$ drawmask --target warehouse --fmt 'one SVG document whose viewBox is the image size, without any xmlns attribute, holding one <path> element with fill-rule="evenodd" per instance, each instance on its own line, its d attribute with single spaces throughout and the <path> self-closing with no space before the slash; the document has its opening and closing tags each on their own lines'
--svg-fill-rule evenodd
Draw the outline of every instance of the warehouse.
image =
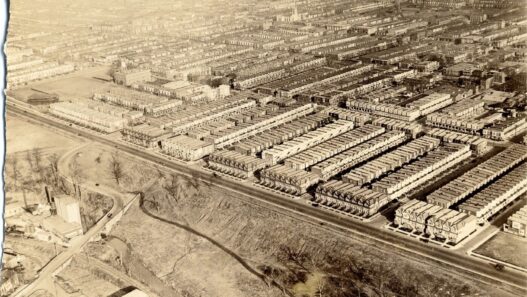
<svg viewBox="0 0 527 297">
<path fill-rule="evenodd" d="M 524 163 L 502 177 L 472 197 L 468 199 L 459 205 L 459 211 L 470 214 L 478 218 L 479 223 L 484 223 L 490 218 L 498 212 L 509 205 L 513 201 L 527 191 L 527 163 Z"/>
<path fill-rule="evenodd" d="M 495 179 L 502 174 L 508 171 L 523 161 L 527 159 L 527 147 L 519 144 L 512 144 L 511 146 L 491 158 L 435 191 L 427 197 L 427 202 L 445 207 L 449 207 L 459 202 Z"/>
<path fill-rule="evenodd" d="M 359 167 L 354 169 L 349 173 L 343 176 L 342 180 L 346 182 L 351 183 L 357 186 L 362 186 L 367 183 L 369 183 L 385 174 L 398 168 L 420 157 L 439 146 L 440 142 L 438 139 L 425 136 L 400 147 L 365 164 Z"/>
</svg>

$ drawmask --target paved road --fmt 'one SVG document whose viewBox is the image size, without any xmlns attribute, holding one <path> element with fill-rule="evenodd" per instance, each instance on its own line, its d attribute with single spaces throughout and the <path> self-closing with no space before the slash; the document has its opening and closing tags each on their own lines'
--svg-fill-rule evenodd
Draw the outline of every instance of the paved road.
<svg viewBox="0 0 527 297">
<path fill-rule="evenodd" d="M 104 228 L 111 219 L 105 215 L 91 228 L 86 233 L 79 237 L 73 238 L 70 242 L 71 246 L 51 260 L 46 266 L 42 268 L 37 279 L 28 285 L 20 288 L 11 295 L 12 297 L 26 296 L 36 291 L 50 289 L 48 280 L 52 277 L 54 272 L 62 266 L 74 255 L 78 253 L 89 240 Z M 112 209 L 107 213 L 111 213 L 113 218 L 123 207 L 123 202 L 122 195 L 114 190 L 109 188 L 90 186 L 82 186 L 89 191 L 97 192 L 110 197 L 113 199 L 113 204 Z M 82 146 L 64 154 L 59 162 L 59 169 L 67 171 L 66 160 L 72 157 Z"/>
<path fill-rule="evenodd" d="M 515 286 L 515 293 L 527 293 L 527 282 L 525 274 L 512 270 L 498 271 L 490 264 L 475 258 L 461 255 L 447 249 L 414 241 L 394 232 L 352 220 L 330 214 L 294 200 L 287 199 L 276 193 L 248 185 L 239 183 L 227 178 L 211 178 L 211 173 L 203 169 L 190 167 L 184 164 L 168 160 L 145 150 L 124 144 L 108 138 L 103 135 L 91 133 L 68 126 L 30 110 L 24 112 L 24 108 L 17 107 L 8 102 L 7 110 L 21 115 L 25 115 L 40 122 L 87 138 L 116 148 L 122 151 L 169 168 L 183 174 L 190 175 L 196 178 L 208 181 L 215 185 L 240 192 L 257 199 L 327 222 L 338 228 L 343 228 L 360 236 L 367 237 L 377 245 L 390 249 L 395 249 L 409 257 L 420 260 L 424 258 L 437 263 L 443 268 L 448 267 L 473 279 L 502 287 L 509 290 Z"/>
</svg>

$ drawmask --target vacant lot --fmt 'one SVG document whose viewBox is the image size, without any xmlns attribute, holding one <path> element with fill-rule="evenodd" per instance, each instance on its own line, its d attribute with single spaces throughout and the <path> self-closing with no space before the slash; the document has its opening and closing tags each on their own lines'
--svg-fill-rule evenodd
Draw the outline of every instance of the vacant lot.
<svg viewBox="0 0 527 297">
<path fill-rule="evenodd" d="M 516 236 L 503 232 L 499 232 L 475 250 L 475 253 L 508 263 L 527 269 L 527 239 Z"/>
<path fill-rule="evenodd" d="M 6 150 L 7 154 L 21 153 L 36 148 L 41 148 L 44 152 L 49 153 L 69 148 L 80 143 L 80 140 L 58 134 L 47 128 L 34 124 L 15 116 L 6 116 Z"/>
</svg>

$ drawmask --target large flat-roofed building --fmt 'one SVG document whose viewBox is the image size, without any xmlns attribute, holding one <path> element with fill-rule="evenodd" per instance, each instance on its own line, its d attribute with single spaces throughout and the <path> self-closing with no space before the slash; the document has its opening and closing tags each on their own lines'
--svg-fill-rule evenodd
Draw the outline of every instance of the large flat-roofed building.
<svg viewBox="0 0 527 297">
<path fill-rule="evenodd" d="M 452 99 L 450 94 L 440 93 L 432 93 L 407 104 L 406 107 L 419 110 L 421 116 L 423 116 L 431 113 L 447 106 L 453 103 L 453 99 Z"/>
<path fill-rule="evenodd" d="M 505 173 L 527 159 L 527 146 L 516 144 L 512 144 L 508 148 L 472 169 L 433 192 L 427 198 L 427 202 L 445 207 L 449 207 L 461 201 L 482 187 L 488 184 L 494 180 L 499 176 Z"/>
<path fill-rule="evenodd" d="M 507 233 L 513 234 L 522 237 L 527 237 L 527 206 L 523 206 L 523 207 L 508 218 L 506 223 L 503 226 L 503 231 Z"/>
<path fill-rule="evenodd" d="M 121 84 L 126 86 L 130 86 L 133 84 L 152 81 L 152 77 L 150 69 L 123 69 L 115 72 L 113 76 L 114 76 L 114 80 L 117 84 Z"/>
<path fill-rule="evenodd" d="M 210 143 L 206 142 L 184 135 L 179 135 L 172 138 L 169 138 L 161 141 L 162 152 L 171 156 L 188 161 L 195 161 L 200 159 L 207 155 L 211 154 L 214 150 L 214 146 Z"/>
</svg>

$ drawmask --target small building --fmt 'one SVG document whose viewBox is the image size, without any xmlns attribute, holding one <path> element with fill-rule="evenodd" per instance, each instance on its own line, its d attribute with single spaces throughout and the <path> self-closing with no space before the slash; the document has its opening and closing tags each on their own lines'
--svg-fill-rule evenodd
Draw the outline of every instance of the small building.
<svg viewBox="0 0 527 297">
<path fill-rule="evenodd" d="M 503 226 L 503 231 L 517 236 L 523 237 L 527 237 L 527 206 L 523 206 L 523 207 L 508 218 L 506 223 Z"/>
<path fill-rule="evenodd" d="M 121 84 L 126 86 L 130 86 L 135 83 L 146 82 L 152 81 L 151 71 L 147 69 L 133 69 L 131 70 L 119 70 L 114 73 L 114 80 L 117 84 Z"/>
<path fill-rule="evenodd" d="M 62 218 L 65 222 L 81 224 L 81 220 L 79 202 L 70 196 L 66 195 L 59 195 L 54 197 L 54 201 L 58 216 Z"/>
</svg>

